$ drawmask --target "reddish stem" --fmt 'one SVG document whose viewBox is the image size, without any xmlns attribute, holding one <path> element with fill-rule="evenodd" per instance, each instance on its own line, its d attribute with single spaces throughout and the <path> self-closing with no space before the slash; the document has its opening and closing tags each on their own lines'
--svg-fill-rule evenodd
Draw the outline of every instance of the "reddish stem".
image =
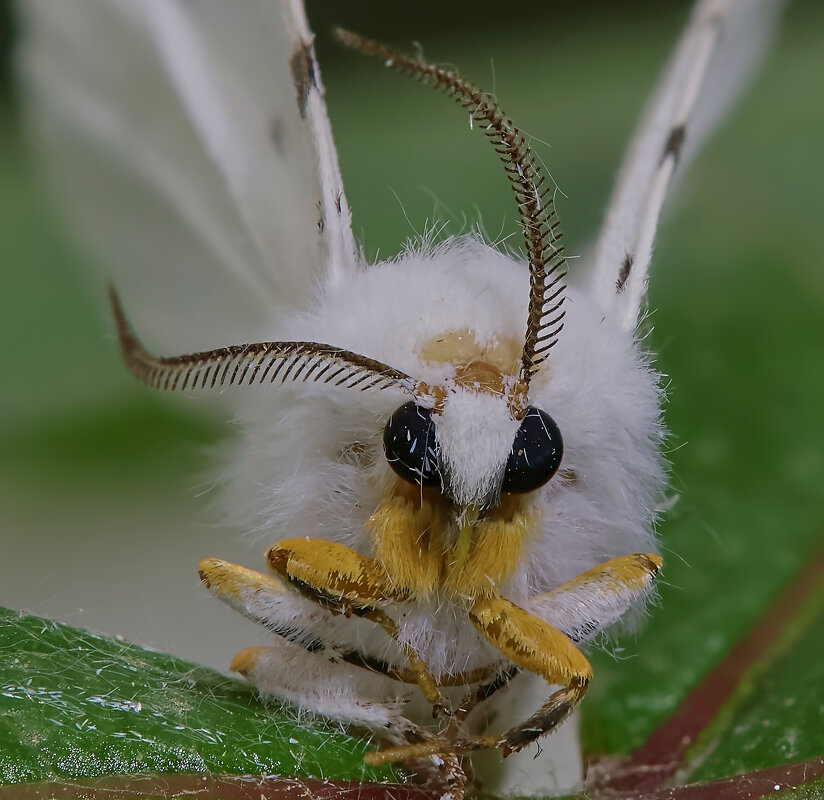
<svg viewBox="0 0 824 800">
<path fill-rule="evenodd" d="M 612 800 L 754 800 L 783 791 L 795 791 L 800 787 L 824 776 L 824 755 L 802 761 L 702 783 L 669 788 L 658 788 L 647 791 L 630 790 L 610 793 L 604 796 Z M 587 792 L 581 797 L 590 797 Z"/>
<path fill-rule="evenodd" d="M 360 783 L 353 781 L 339 781 L 272 777 L 217 775 L 203 773 L 135 776 L 114 776 L 76 781 L 49 781 L 0 786 L 0 800 L 126 800 L 140 798 L 168 798 L 186 796 L 201 800 L 303 800 L 308 797 L 323 800 L 435 800 L 433 795 L 416 786 Z"/>
</svg>

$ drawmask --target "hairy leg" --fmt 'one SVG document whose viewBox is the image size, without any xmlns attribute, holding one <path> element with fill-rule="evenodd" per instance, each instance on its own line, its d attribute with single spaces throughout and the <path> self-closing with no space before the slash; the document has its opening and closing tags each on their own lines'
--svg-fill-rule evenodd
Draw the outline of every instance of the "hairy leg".
<svg viewBox="0 0 824 800">
<path fill-rule="evenodd" d="M 408 599 L 405 593 L 394 588 L 388 579 L 385 572 L 375 561 L 339 544 L 322 540 L 299 538 L 282 541 L 271 547 L 267 554 L 268 561 L 276 574 L 314 602 L 338 614 L 363 618 L 378 624 L 393 640 L 398 641 L 398 630 L 396 624 L 380 607 L 388 601 L 402 601 Z M 448 721 L 452 718 L 450 708 L 436 681 L 416 651 L 408 644 L 399 644 L 417 684 L 432 707 L 435 715 Z"/>
</svg>

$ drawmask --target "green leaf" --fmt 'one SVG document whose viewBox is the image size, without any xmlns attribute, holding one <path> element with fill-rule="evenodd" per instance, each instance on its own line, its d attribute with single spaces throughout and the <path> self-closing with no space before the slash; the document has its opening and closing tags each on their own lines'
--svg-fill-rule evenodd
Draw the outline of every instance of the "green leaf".
<svg viewBox="0 0 824 800">
<path fill-rule="evenodd" d="M 750 665 L 735 690 L 693 747 L 687 759 L 690 766 L 689 780 L 706 780 L 811 758 L 824 753 L 824 664 L 821 651 L 824 632 L 824 569 L 817 576 L 821 585 L 795 617 L 785 621 L 782 631 L 763 658 Z"/>
<path fill-rule="evenodd" d="M 384 781 L 394 777 L 391 771 L 366 768 L 362 759 L 368 747 L 364 740 L 346 736 L 334 724 L 298 715 L 294 708 L 277 704 L 263 705 L 249 686 L 211 670 L 122 641 L 85 632 L 72 627 L 2 609 L 0 613 L 0 783 L 89 778 L 107 775 L 202 772 Z"/>
</svg>

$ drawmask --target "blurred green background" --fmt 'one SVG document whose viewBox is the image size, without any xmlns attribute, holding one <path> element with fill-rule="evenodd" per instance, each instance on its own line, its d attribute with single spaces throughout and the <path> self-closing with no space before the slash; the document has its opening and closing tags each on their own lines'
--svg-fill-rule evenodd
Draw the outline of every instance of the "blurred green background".
<svg viewBox="0 0 824 800">
<path fill-rule="evenodd" d="M 801 0 L 790 7 L 777 43 L 756 83 L 683 181 L 656 249 L 651 292 L 654 329 L 650 339 L 667 379 L 673 493 L 681 495 L 661 527 L 666 564 L 660 604 L 642 633 L 596 659 L 596 679 L 585 707 L 590 748 L 623 749 L 637 744 L 750 625 L 774 594 L 803 566 L 822 536 L 824 517 L 824 191 L 823 4 Z M 219 528 L 199 487 L 210 463 L 209 448 L 227 433 L 193 404 L 187 410 L 144 392 L 121 368 L 110 334 L 87 292 L 83 262 L 47 201 L 19 124 L 8 60 L 13 18 L 8 2 L 0 5 L 0 45 L 3 63 L 0 107 L 0 603 L 122 636 L 224 668 L 236 648 L 261 641 L 261 633 L 204 596 L 193 569 L 199 557 L 214 554 L 256 565 L 262 545 Z M 480 213 L 491 236 L 516 230 L 509 191 L 483 137 L 469 135 L 464 116 L 440 97 L 336 49 L 325 32 L 332 21 L 404 46 L 420 40 L 429 58 L 458 65 L 466 75 L 496 92 L 503 107 L 531 136 L 564 194 L 560 211 L 571 253 L 582 253 L 599 223 L 617 164 L 643 103 L 685 18 L 685 3 L 519 4 L 517 16 L 496 4 L 351 4 L 348 8 L 310 3 L 355 230 L 370 255 L 388 256 L 436 216 L 451 221 L 446 233 L 457 233 Z M 819 637 L 810 659 L 820 664 L 824 649 Z"/>
</svg>

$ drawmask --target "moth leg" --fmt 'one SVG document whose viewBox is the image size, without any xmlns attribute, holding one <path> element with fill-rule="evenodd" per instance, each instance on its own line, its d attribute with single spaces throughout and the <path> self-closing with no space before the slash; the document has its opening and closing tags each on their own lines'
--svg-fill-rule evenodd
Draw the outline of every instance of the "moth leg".
<svg viewBox="0 0 824 800">
<path fill-rule="evenodd" d="M 417 728 L 403 716 L 404 698 L 398 696 L 395 682 L 365 673 L 360 669 L 347 664 L 333 661 L 284 640 L 274 647 L 248 647 L 236 653 L 230 668 L 243 676 L 264 693 L 284 700 L 302 709 L 326 716 L 346 724 L 361 726 L 399 743 L 416 739 Z"/>
<path fill-rule="evenodd" d="M 458 706 L 453 712 L 452 718 L 442 738 L 448 741 L 461 741 L 462 734 L 465 734 L 464 722 L 477 705 L 492 697 L 495 693 L 506 686 L 519 671 L 517 667 L 511 666 L 506 669 L 498 672 L 492 678 L 478 684 L 463 697 Z M 471 740 L 465 740 L 463 749 L 480 749 L 495 745 L 486 739 L 476 741 L 474 747 Z M 464 685 L 471 683 L 467 681 Z"/>
<path fill-rule="evenodd" d="M 366 762 L 375 766 L 390 763 L 434 756 L 444 757 L 448 754 L 452 757 L 458 757 L 471 751 L 483 749 L 494 749 L 500 746 L 499 738 L 490 736 L 460 737 L 463 722 L 475 707 L 506 686 L 519 671 L 519 667 L 511 666 L 505 670 L 499 671 L 490 678 L 488 673 L 482 678 L 480 674 L 470 675 L 474 679 L 463 681 L 464 685 L 472 683 L 480 683 L 476 687 L 466 694 L 455 711 L 446 731 L 439 737 L 428 736 L 420 741 L 400 746 L 387 748 L 366 755 Z"/>
<path fill-rule="evenodd" d="M 308 598 L 336 614 L 361 616 L 365 612 L 381 606 L 389 600 L 406 600 L 406 596 L 392 587 L 383 571 L 375 561 L 345 546 L 329 541 L 305 537 L 283 540 L 271 546 L 266 555 L 268 563 L 273 572 Z"/>
<path fill-rule="evenodd" d="M 480 634 L 520 668 L 538 674 L 550 684 L 563 687 L 550 696 L 541 708 L 524 722 L 499 736 L 480 736 L 463 739 L 434 741 L 391 748 L 368 754 L 367 762 L 374 765 L 448 752 L 464 753 L 475 750 L 502 748 L 505 756 L 520 749 L 557 727 L 568 715 L 585 694 L 592 672 L 589 662 L 565 634 L 501 596 L 476 598 L 469 611 L 469 618 Z"/>
<path fill-rule="evenodd" d="M 592 670 L 588 661 L 565 634 L 511 602 L 499 596 L 476 599 L 469 612 L 469 617 L 479 633 L 519 667 L 539 675 L 550 684 L 563 687 L 550 696 L 543 706 L 523 723 L 510 729 L 498 738 L 497 746 L 502 748 L 505 756 L 524 747 L 541 736 L 551 731 L 563 722 L 584 695 L 592 675 Z"/>
<path fill-rule="evenodd" d="M 310 599 L 335 613 L 367 619 L 377 624 L 394 640 L 398 643 L 408 662 L 417 684 L 432 707 L 434 716 L 448 720 L 452 717 L 448 702 L 441 692 L 436 681 L 416 651 L 409 644 L 400 643 L 396 623 L 379 607 L 390 600 L 406 601 L 408 595 L 392 586 L 382 568 L 373 560 L 337 543 L 306 538 L 296 538 L 281 541 L 270 548 L 267 554 L 269 564 L 275 573 Z"/>
<path fill-rule="evenodd" d="M 632 607 L 637 606 L 647 599 L 654 587 L 654 580 L 662 565 L 662 559 L 656 554 L 637 553 L 614 558 L 591 569 L 562 584 L 554 590 L 534 596 L 526 604 L 526 609 L 562 632 L 576 643 L 590 640 L 620 620 Z"/>
<path fill-rule="evenodd" d="M 205 558 L 197 565 L 201 581 L 212 593 L 228 606 L 248 619 L 265 627 L 271 632 L 309 651 L 339 657 L 343 654 L 339 643 L 347 640 L 347 622 L 294 592 L 280 579 L 216 558 Z"/>
<path fill-rule="evenodd" d="M 437 796 L 442 800 L 463 800 L 467 793 L 467 788 L 470 782 L 466 761 L 462 754 L 443 749 L 441 740 L 429 731 L 419 728 L 419 735 L 413 733 L 406 738 L 409 743 L 400 749 L 423 747 L 424 751 L 420 758 L 409 757 L 414 763 L 409 765 L 416 775 L 423 779 L 423 784 L 433 796 Z M 366 754 L 364 761 L 368 764 L 376 764 L 389 763 L 380 758 L 381 754 L 388 751 L 380 751 Z M 378 758 L 373 760 L 374 755 Z"/>
<path fill-rule="evenodd" d="M 406 683 L 417 683 L 412 670 L 400 668 L 352 647 L 347 643 L 351 636 L 353 620 L 343 618 L 294 591 L 282 580 L 220 559 L 206 558 L 197 565 L 201 581 L 216 596 L 235 611 L 285 640 L 332 662 L 341 662 Z"/>
<path fill-rule="evenodd" d="M 365 727 L 396 743 L 432 742 L 435 736 L 402 715 L 403 701 L 391 697 L 391 687 L 375 683 L 375 678 L 347 664 L 333 663 L 314 653 L 308 653 L 287 641 L 276 647 L 250 647 L 238 652 L 230 666 L 264 692 L 287 700 L 300 707 L 346 723 Z M 441 797 L 449 796 L 454 800 L 461 800 L 465 796 L 468 777 L 459 753 L 442 752 L 442 747 L 431 747 L 439 754 L 437 759 L 428 758 L 415 765 L 415 771 L 425 778 L 429 786 L 440 790 Z M 376 689 L 390 692 L 383 700 L 375 700 Z"/>
</svg>

